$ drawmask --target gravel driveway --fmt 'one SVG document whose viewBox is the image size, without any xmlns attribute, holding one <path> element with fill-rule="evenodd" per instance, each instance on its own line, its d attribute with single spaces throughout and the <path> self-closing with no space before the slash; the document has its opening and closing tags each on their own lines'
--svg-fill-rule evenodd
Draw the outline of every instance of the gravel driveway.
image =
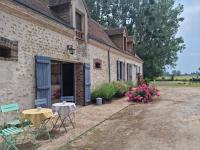
<svg viewBox="0 0 200 150">
<path fill-rule="evenodd" d="M 115 115 L 105 122 L 77 140 L 71 143 L 66 149 L 77 150 L 200 150 L 200 88 L 180 87 L 160 87 L 161 93 L 160 99 L 156 100 L 150 104 L 144 104 L 132 105 L 128 108 Z"/>
</svg>

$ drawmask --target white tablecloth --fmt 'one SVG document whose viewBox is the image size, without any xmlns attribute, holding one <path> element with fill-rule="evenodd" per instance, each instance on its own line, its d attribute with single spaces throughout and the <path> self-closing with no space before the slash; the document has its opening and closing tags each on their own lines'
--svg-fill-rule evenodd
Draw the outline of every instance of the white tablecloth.
<svg viewBox="0 0 200 150">
<path fill-rule="evenodd" d="M 67 102 L 65 103 L 56 103 L 52 105 L 52 109 L 55 113 L 56 112 L 62 116 L 60 117 L 64 117 L 68 116 L 68 115 L 76 110 L 76 106 L 75 103 L 71 103 Z"/>
</svg>

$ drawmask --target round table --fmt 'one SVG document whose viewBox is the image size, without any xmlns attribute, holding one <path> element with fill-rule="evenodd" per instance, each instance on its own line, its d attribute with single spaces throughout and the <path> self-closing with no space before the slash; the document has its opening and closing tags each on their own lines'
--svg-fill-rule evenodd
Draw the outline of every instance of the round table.
<svg viewBox="0 0 200 150">
<path fill-rule="evenodd" d="M 51 118 L 53 115 L 53 113 L 51 109 L 43 108 L 39 109 L 41 110 L 35 109 L 31 109 L 22 111 L 22 118 L 30 120 L 32 123 L 32 124 L 36 126 L 41 124 L 44 120 Z"/>
<path fill-rule="evenodd" d="M 75 103 L 65 102 L 67 103 L 56 103 L 52 105 L 52 109 L 53 111 L 58 113 L 59 114 L 63 117 L 64 116 L 68 116 L 68 115 L 76 110 L 76 106 Z"/>
<path fill-rule="evenodd" d="M 55 112 L 57 112 L 59 117 L 57 119 L 54 125 L 53 129 L 56 129 L 56 126 L 58 122 L 58 120 L 60 120 L 60 124 L 61 123 L 59 128 L 63 127 L 65 130 L 66 133 L 67 131 L 67 130 L 64 124 L 66 123 L 67 118 L 68 118 L 74 129 L 75 127 L 75 113 L 76 107 L 75 103 L 63 102 L 65 103 L 56 103 L 52 105 L 52 110 Z M 73 115 L 74 121 L 74 123 L 72 117 L 69 115 Z"/>
</svg>

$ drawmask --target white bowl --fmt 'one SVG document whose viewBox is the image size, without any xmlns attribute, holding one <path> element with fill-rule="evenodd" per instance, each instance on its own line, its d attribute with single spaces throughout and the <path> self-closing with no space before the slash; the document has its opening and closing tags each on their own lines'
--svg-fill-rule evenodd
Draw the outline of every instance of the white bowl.
<svg viewBox="0 0 200 150">
<path fill-rule="evenodd" d="M 37 107 L 37 111 L 40 111 L 42 108 L 43 107 Z"/>
</svg>

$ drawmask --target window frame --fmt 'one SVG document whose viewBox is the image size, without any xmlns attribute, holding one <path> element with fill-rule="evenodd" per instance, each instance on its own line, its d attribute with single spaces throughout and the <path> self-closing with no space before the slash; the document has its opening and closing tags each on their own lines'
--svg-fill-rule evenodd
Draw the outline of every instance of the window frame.
<svg viewBox="0 0 200 150">
<path fill-rule="evenodd" d="M 126 36 L 123 36 L 123 42 L 124 48 L 123 46 L 124 51 L 127 51 L 127 40 Z"/>
<path fill-rule="evenodd" d="M 76 11 L 76 15 L 75 15 L 76 17 L 75 18 L 76 18 L 76 30 L 80 31 L 81 32 L 83 31 L 83 28 L 82 25 L 84 24 L 82 23 L 83 19 L 82 19 L 83 15 L 77 11 Z M 78 27 L 79 26 L 79 28 Z M 78 17 L 79 17 L 79 18 Z M 78 20 L 79 19 L 79 20 Z M 78 23 L 79 23 L 79 24 Z M 78 25 L 78 26 L 77 25 Z"/>
<path fill-rule="evenodd" d="M 96 69 L 101 70 L 102 68 L 102 60 L 100 59 L 93 59 L 93 68 Z M 100 66 L 99 68 L 97 67 L 96 66 L 97 62 Z"/>
<path fill-rule="evenodd" d="M 12 41 L 6 38 L 2 37 L 0 37 L 0 60 L 18 60 L 18 41 Z"/>
</svg>

